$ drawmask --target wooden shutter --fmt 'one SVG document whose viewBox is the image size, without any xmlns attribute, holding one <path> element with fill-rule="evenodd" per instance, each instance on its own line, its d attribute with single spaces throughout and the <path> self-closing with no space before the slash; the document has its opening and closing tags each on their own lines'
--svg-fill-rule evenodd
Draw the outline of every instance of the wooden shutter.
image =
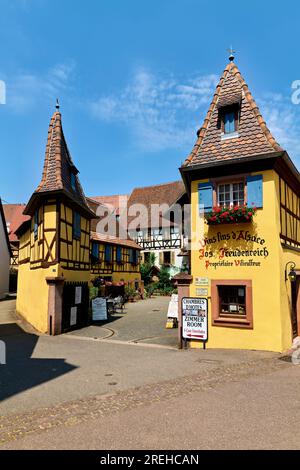
<svg viewBox="0 0 300 470">
<path fill-rule="evenodd" d="M 175 253 L 174 251 L 171 251 L 171 265 L 175 266 L 176 262 L 176 258 Z"/>
<path fill-rule="evenodd" d="M 121 263 L 122 261 L 122 248 L 121 246 L 117 246 L 116 251 L 116 259 L 117 263 Z"/>
<path fill-rule="evenodd" d="M 208 212 L 212 210 L 213 204 L 213 187 L 212 183 L 208 182 L 204 183 L 200 183 L 198 186 L 199 198 L 199 210 L 200 210 L 204 207 L 204 212 Z"/>
<path fill-rule="evenodd" d="M 249 175 L 248 177 L 247 175 L 247 203 L 248 207 L 252 207 L 255 206 L 259 208 L 263 208 L 263 176 L 261 175 L 252 175 L 254 176 Z"/>
<path fill-rule="evenodd" d="M 159 255 L 159 264 L 162 265 L 164 264 L 164 257 L 163 252 L 160 252 Z"/>
<path fill-rule="evenodd" d="M 110 263 L 111 263 L 112 259 L 112 250 L 110 245 L 105 245 L 105 262 Z"/>
</svg>

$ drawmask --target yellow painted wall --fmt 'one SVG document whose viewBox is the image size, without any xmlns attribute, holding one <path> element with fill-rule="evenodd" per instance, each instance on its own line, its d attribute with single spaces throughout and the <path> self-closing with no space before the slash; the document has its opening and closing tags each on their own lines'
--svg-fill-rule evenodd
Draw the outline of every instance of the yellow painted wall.
<svg viewBox="0 0 300 470">
<path fill-rule="evenodd" d="M 48 328 L 48 286 L 46 280 L 47 277 L 53 277 L 57 276 L 58 270 L 58 265 L 54 265 L 46 269 L 30 269 L 30 262 L 19 265 L 18 278 L 18 285 L 16 309 L 18 313 L 36 329 L 42 333 L 46 333 Z M 24 235 L 23 235 L 21 240 L 25 241 L 30 235 L 29 231 Z"/>
<path fill-rule="evenodd" d="M 192 238 L 191 273 L 194 277 L 190 295 L 197 297 L 195 290 L 206 286 L 196 286 L 196 277 L 205 277 L 209 279 L 208 296 L 209 318 L 209 329 L 207 347 L 214 348 L 231 348 L 282 351 L 291 346 L 291 326 L 287 292 L 290 288 L 289 284 L 284 282 L 284 267 L 287 260 L 299 260 L 299 254 L 290 250 L 283 250 L 279 238 L 280 228 L 279 207 L 278 176 L 274 171 L 258 172 L 263 175 L 263 208 L 258 210 L 252 223 L 234 224 L 226 224 L 215 226 L 208 226 L 199 215 L 198 196 L 198 184 L 204 180 L 192 182 L 191 192 L 192 208 Z M 210 284 L 212 280 L 252 280 L 253 304 L 253 329 L 245 329 L 233 327 L 211 326 L 211 304 L 210 300 L 211 290 Z M 225 247 L 230 250 L 236 249 L 245 250 L 266 249 L 269 256 L 236 257 L 220 259 L 220 250 Z M 259 237 L 265 241 L 262 245 L 252 241 L 238 240 L 241 231 L 248 231 L 249 235 Z M 203 239 L 222 238 L 228 236 L 230 240 L 223 240 L 203 245 Z M 259 262 L 261 266 L 245 266 L 234 264 L 243 261 L 250 261 Z M 213 265 L 223 261 L 234 262 L 232 267 Z M 190 347 L 202 347 L 202 343 L 193 340 Z M 204 247 L 204 254 L 198 251 Z"/>
</svg>

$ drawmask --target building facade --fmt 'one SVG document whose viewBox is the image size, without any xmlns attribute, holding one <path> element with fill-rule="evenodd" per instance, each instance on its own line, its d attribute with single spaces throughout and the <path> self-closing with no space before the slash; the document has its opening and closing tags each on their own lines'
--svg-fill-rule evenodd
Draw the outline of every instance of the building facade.
<svg viewBox="0 0 300 470">
<path fill-rule="evenodd" d="M 191 276 L 190 295 L 194 297 L 206 297 L 208 301 L 208 348 L 231 348 L 282 351 L 290 348 L 294 336 L 300 335 L 300 176 L 290 158 L 272 136 L 245 82 L 231 57 L 218 85 L 194 148 L 180 170 L 187 189 L 191 195 L 192 216 L 191 231 Z M 191 341 L 191 347 L 202 347 L 201 341 Z"/>
<path fill-rule="evenodd" d="M 4 213 L 2 203 L 0 198 L 0 258 L 1 262 L 0 263 L 0 299 L 5 298 L 9 291 L 9 279 L 10 261 L 12 254 L 9 240 L 8 235 Z"/>
<path fill-rule="evenodd" d="M 58 334 L 69 329 L 84 326 L 88 323 L 89 300 L 89 289 L 92 273 L 92 251 L 94 247 L 91 235 L 91 221 L 95 218 L 95 214 L 88 205 L 78 177 L 78 171 L 73 162 L 67 146 L 62 127 L 61 114 L 58 108 L 52 117 L 49 128 L 42 179 L 38 187 L 31 197 L 24 211 L 28 218 L 16 231 L 19 241 L 19 273 L 17 297 L 17 312 L 42 333 Z M 136 278 L 140 278 L 135 265 L 134 270 Z M 104 273 L 99 268 L 99 275 Z"/>
<path fill-rule="evenodd" d="M 112 196 L 106 196 L 88 198 L 88 202 L 98 203 L 108 208 L 111 216 L 116 218 L 118 225 L 118 231 L 122 229 L 126 236 L 138 244 L 141 250 L 141 263 L 148 261 L 150 255 L 154 256 L 154 264 L 157 272 L 164 266 L 167 267 L 172 277 L 183 269 L 188 269 L 189 261 L 188 253 L 183 249 L 188 242 L 188 234 L 184 232 L 184 207 L 189 205 L 188 195 L 181 180 L 169 183 L 134 188 L 130 195 Z"/>
</svg>

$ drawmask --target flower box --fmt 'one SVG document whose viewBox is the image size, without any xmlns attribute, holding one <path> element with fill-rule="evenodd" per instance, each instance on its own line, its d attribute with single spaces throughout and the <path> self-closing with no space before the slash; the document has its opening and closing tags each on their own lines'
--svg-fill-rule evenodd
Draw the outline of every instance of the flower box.
<svg viewBox="0 0 300 470">
<path fill-rule="evenodd" d="M 206 221 L 208 225 L 230 224 L 235 223 L 251 223 L 255 214 L 256 214 L 257 208 L 255 207 L 248 207 L 245 205 L 241 205 L 243 206 L 237 205 L 239 206 L 227 207 L 214 207 L 213 210 L 206 213 Z"/>
</svg>

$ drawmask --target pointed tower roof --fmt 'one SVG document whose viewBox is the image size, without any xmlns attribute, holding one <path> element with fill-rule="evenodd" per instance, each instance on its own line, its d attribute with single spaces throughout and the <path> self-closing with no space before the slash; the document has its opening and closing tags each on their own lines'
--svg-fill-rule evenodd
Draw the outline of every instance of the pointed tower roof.
<svg viewBox="0 0 300 470">
<path fill-rule="evenodd" d="M 183 167 L 213 163 L 226 160 L 232 160 L 236 158 L 248 157 L 269 154 L 283 151 L 283 150 L 272 135 L 267 126 L 256 103 L 253 98 L 246 83 L 233 60 L 233 55 L 229 58 L 230 62 L 226 67 L 216 88 L 214 96 L 202 126 L 197 133 L 198 138 L 194 147 L 191 153 L 183 164 Z M 227 139 L 222 139 L 220 123 L 220 109 L 229 106 L 239 104 L 239 117 L 238 136 Z"/>
<path fill-rule="evenodd" d="M 59 110 L 59 106 L 57 101 L 56 109 L 50 121 L 48 133 L 42 178 L 40 183 L 36 190 L 33 194 L 24 212 L 26 214 L 32 214 L 32 204 L 36 198 L 49 193 L 55 192 L 61 193 L 82 209 L 87 212 L 90 216 L 94 215 L 88 205 L 78 177 L 78 171 L 73 162 L 63 132 L 61 114 Z"/>
</svg>

